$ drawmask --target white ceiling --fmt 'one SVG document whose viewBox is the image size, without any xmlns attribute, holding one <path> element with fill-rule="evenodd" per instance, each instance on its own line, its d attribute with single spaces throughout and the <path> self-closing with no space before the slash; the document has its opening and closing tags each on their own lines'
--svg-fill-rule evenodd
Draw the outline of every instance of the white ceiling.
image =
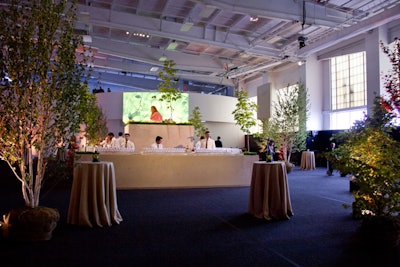
<svg viewBox="0 0 400 267">
<path fill-rule="evenodd" d="M 163 63 L 159 59 L 164 56 L 175 61 L 179 77 L 188 80 L 232 86 L 238 79 L 242 80 L 254 78 L 265 72 L 283 68 L 290 64 L 296 63 L 308 55 L 381 25 L 400 18 L 400 0 L 394 0 L 254 0 L 78 0 L 78 20 L 76 31 L 85 36 L 86 45 L 91 46 L 93 50 L 93 66 L 105 73 L 119 74 L 136 73 L 147 75 L 156 75 L 157 71 L 150 71 L 151 67 L 158 66 L 160 71 Z M 298 37 L 305 37 L 305 46 L 300 49 Z M 142 32 L 146 37 L 136 36 Z"/>
</svg>

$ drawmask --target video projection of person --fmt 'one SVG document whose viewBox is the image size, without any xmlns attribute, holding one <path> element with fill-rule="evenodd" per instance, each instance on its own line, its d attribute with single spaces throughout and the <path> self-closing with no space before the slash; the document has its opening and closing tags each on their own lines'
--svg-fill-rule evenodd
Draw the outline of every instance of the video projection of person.
<svg viewBox="0 0 400 267">
<path fill-rule="evenodd" d="M 160 101 L 158 100 L 161 93 L 157 92 L 123 92 L 123 106 L 122 119 L 124 123 L 133 122 L 147 122 L 151 123 L 156 121 L 151 120 L 151 107 L 155 106 L 161 115 L 163 121 L 170 118 L 171 114 L 171 110 L 169 109 L 168 104 L 164 101 Z M 187 123 L 189 119 L 189 94 L 185 93 L 182 93 L 182 97 L 178 100 L 173 103 L 172 120 L 177 123 Z"/>
</svg>

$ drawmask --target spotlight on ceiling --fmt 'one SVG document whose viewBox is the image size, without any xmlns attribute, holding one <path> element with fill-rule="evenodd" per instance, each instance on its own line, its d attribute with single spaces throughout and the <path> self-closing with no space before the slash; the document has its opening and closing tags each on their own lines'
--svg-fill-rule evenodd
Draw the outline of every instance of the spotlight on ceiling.
<svg viewBox="0 0 400 267">
<path fill-rule="evenodd" d="M 300 49 L 306 46 L 306 43 L 305 42 L 308 38 L 304 36 L 300 36 L 298 37 L 299 49 Z"/>
<path fill-rule="evenodd" d="M 298 60 L 298 65 L 301 66 L 305 64 L 307 62 L 304 60 L 300 60 L 299 62 Z"/>
<path fill-rule="evenodd" d="M 258 16 L 250 16 L 250 21 L 253 22 L 257 22 L 259 20 Z"/>
</svg>

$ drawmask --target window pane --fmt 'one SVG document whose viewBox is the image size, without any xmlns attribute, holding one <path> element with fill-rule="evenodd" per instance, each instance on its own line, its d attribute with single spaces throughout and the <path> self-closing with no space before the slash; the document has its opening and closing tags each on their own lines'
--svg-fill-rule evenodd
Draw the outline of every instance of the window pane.
<svg viewBox="0 0 400 267">
<path fill-rule="evenodd" d="M 363 112 L 366 112 L 366 83 L 365 52 L 362 52 L 353 54 L 336 57 L 330 60 L 331 95 L 331 104 L 330 129 L 347 129 L 351 127 L 355 121 L 363 118 Z"/>
<path fill-rule="evenodd" d="M 337 110 L 366 106 L 366 90 L 365 67 L 365 52 L 361 52 L 353 54 L 336 57 L 331 59 L 331 110 Z"/>
<path fill-rule="evenodd" d="M 330 130 L 339 130 L 348 129 L 353 126 L 353 125 L 356 120 L 360 120 L 364 118 L 364 115 L 366 111 L 365 107 L 361 109 L 356 109 L 347 111 L 333 112 L 332 112 L 330 118 L 331 124 L 330 128 L 332 129 Z"/>
</svg>

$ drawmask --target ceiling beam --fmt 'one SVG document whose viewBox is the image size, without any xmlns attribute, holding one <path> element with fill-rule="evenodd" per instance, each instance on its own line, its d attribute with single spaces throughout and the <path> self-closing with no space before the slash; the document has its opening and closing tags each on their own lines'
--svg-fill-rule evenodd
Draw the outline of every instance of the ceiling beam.
<svg viewBox="0 0 400 267">
<path fill-rule="evenodd" d="M 299 50 L 298 55 L 300 57 L 305 57 L 340 43 L 356 36 L 362 34 L 371 30 L 379 27 L 387 23 L 400 19 L 400 5 L 397 5 L 374 16 L 364 20 L 360 22 L 353 26 L 342 29 L 338 29 L 337 32 L 325 38 L 306 46 Z"/>
</svg>

